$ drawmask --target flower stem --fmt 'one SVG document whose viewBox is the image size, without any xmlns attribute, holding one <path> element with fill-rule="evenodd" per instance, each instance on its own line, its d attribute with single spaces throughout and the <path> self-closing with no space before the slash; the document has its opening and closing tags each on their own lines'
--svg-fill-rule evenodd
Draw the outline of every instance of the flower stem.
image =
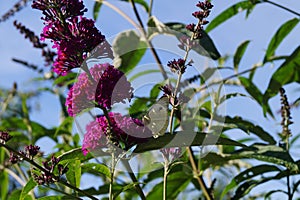
<svg viewBox="0 0 300 200">
<path fill-rule="evenodd" d="M 169 171 L 169 163 L 167 159 L 165 159 L 164 170 L 163 185 L 163 200 L 167 200 L 167 178 Z"/>
<path fill-rule="evenodd" d="M 263 2 L 269 3 L 273 5 L 289 12 L 298 16 L 299 17 L 300 17 L 300 13 L 297 12 L 286 7 L 271 1 L 267 0 L 263 0 Z"/>
</svg>

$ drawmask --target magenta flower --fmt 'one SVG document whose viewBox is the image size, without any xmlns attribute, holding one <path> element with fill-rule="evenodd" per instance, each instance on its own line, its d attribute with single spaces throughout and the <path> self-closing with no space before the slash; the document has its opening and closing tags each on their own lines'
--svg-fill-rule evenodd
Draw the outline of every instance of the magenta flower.
<svg viewBox="0 0 300 200">
<path fill-rule="evenodd" d="M 107 119 L 104 115 L 99 117 L 94 121 L 86 126 L 87 131 L 84 137 L 82 148 L 83 154 L 86 155 L 90 151 L 95 151 L 98 149 L 105 148 L 110 143 L 121 149 L 126 150 L 130 149 L 133 146 L 147 141 L 148 138 L 151 138 L 152 134 L 150 130 L 145 127 L 140 120 L 129 117 L 123 116 L 119 113 L 114 113 L 110 112 L 109 115 L 109 119 L 111 127 L 110 127 Z"/>
<path fill-rule="evenodd" d="M 171 148 L 165 148 L 160 150 L 162 154 L 164 159 L 169 162 L 173 162 L 181 156 L 182 152 L 181 148 L 179 147 L 173 147 Z"/>
<path fill-rule="evenodd" d="M 79 75 L 77 81 L 70 90 L 67 97 L 66 104 L 70 116 L 74 116 L 79 113 L 85 109 L 94 107 L 98 107 L 102 109 L 110 109 L 113 104 L 122 102 L 123 104 L 125 101 L 125 99 L 131 99 L 132 95 L 133 89 L 124 74 L 124 73 L 115 68 L 111 64 L 105 63 L 107 64 L 97 64 L 89 70 L 92 77 L 92 80 L 85 72 Z"/>
<path fill-rule="evenodd" d="M 32 4 L 32 8 L 37 9 L 43 11 L 44 16 L 46 17 L 42 18 L 43 20 L 48 21 L 53 21 L 58 20 L 62 17 L 65 19 L 76 16 L 82 16 L 87 10 L 83 4 L 82 0 L 34 0 Z"/>
<path fill-rule="evenodd" d="M 43 18 L 45 26 L 41 35 L 41 40 L 49 39 L 55 44 L 52 46 L 58 50 L 56 59 L 53 65 L 53 71 L 59 75 L 65 75 L 74 68 L 78 68 L 87 57 L 88 53 L 95 49 L 97 46 L 97 51 L 93 53 L 100 58 L 113 58 L 113 54 L 110 45 L 106 42 L 105 37 L 95 26 L 95 22 L 82 16 L 87 9 L 84 6 L 81 0 L 64 0 L 60 1 L 56 0 L 37 0 L 33 2 L 32 7 L 43 11 L 44 17 Z"/>
<path fill-rule="evenodd" d="M 87 155 L 88 152 L 91 151 L 102 148 L 107 147 L 108 142 L 107 138 L 105 134 L 102 130 L 100 125 L 98 121 L 97 120 L 90 123 L 86 126 L 86 133 L 85 133 L 82 147 L 82 151 L 84 155 Z"/>
</svg>

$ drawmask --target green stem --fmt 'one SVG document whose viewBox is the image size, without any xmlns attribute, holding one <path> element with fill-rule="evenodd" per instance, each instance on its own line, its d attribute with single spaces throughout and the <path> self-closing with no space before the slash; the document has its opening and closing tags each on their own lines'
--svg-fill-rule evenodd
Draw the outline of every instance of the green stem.
<svg viewBox="0 0 300 200">
<path fill-rule="evenodd" d="M 192 147 L 187 147 L 187 151 L 189 155 L 189 159 L 194 173 L 195 177 L 197 180 L 203 193 L 203 194 L 207 200 L 212 200 L 214 199 L 212 195 L 210 193 L 208 187 L 207 187 L 203 178 L 200 172 L 197 167 L 195 159 L 195 157 L 191 148 Z"/>
<path fill-rule="evenodd" d="M 164 170 L 163 185 L 163 200 L 167 200 L 167 178 L 169 171 L 169 163 L 167 159 L 165 159 Z"/>
<path fill-rule="evenodd" d="M 135 184 L 135 188 L 137 192 L 141 198 L 142 200 L 146 200 L 146 198 L 141 187 L 140 186 L 136 177 L 133 172 L 131 167 L 127 159 L 122 159 L 122 162 L 128 172 L 130 177 L 133 182 L 133 183 L 137 183 Z"/>
<path fill-rule="evenodd" d="M 149 6 L 149 10 L 148 17 L 150 18 L 152 16 L 153 2 L 155 0 L 150 0 Z"/>
<path fill-rule="evenodd" d="M 113 190 L 114 176 L 116 161 L 115 163 L 116 159 L 115 161 L 115 155 L 113 151 L 111 155 L 112 159 L 112 161 L 111 165 L 112 163 L 111 169 L 110 180 L 109 195 L 109 200 L 113 200 Z"/>
<path fill-rule="evenodd" d="M 298 16 L 299 17 L 300 17 L 300 13 L 297 12 L 286 7 L 271 1 L 267 0 L 263 0 L 263 2 L 269 3 L 273 5 L 289 12 Z"/>
</svg>

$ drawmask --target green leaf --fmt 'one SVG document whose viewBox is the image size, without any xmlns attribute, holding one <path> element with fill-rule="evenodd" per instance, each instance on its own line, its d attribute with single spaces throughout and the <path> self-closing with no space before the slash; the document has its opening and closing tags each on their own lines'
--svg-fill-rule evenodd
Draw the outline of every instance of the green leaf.
<svg viewBox="0 0 300 200">
<path fill-rule="evenodd" d="M 247 95 L 240 93 L 229 93 L 231 94 L 227 94 L 221 97 L 220 100 L 219 104 L 223 103 L 224 102 L 229 99 L 232 99 L 234 97 L 247 97 Z"/>
<path fill-rule="evenodd" d="M 216 60 L 220 58 L 221 56 L 215 45 L 213 41 L 205 31 L 202 31 L 201 33 L 202 37 L 200 39 L 194 40 L 196 43 L 196 44 L 193 48 L 193 50 L 199 54 L 213 59 L 214 60 Z M 186 26 L 185 24 L 179 23 L 165 23 L 166 26 L 172 30 L 167 34 L 171 34 L 176 36 L 178 40 L 184 35 L 192 36 L 191 35 L 192 33 L 185 28 Z"/>
<path fill-rule="evenodd" d="M 250 94 L 252 98 L 256 100 L 257 103 L 261 106 L 262 106 L 263 110 L 266 110 L 268 114 L 270 114 L 271 117 L 275 117 L 274 116 L 270 107 L 268 103 L 263 103 L 263 100 L 264 96 L 261 91 L 257 87 L 251 80 L 244 77 L 239 77 L 239 79 L 241 83 L 249 94 Z"/>
<path fill-rule="evenodd" d="M 72 185 L 79 188 L 80 186 L 81 173 L 81 169 L 80 164 L 81 164 L 80 160 L 74 160 L 69 162 L 68 161 L 67 167 L 68 165 L 69 170 L 67 171 L 66 176 L 67 179 L 70 183 Z"/>
<path fill-rule="evenodd" d="M 297 47 L 297 48 L 286 60 L 275 72 L 272 76 L 267 89 L 264 95 L 263 100 L 264 104 L 267 104 L 270 98 L 274 97 L 278 93 L 280 88 L 284 85 L 294 82 L 300 83 L 300 46 Z M 266 110 L 264 107 L 264 112 L 266 112 Z"/>
<path fill-rule="evenodd" d="M 156 73 L 161 73 L 161 72 L 160 70 L 152 69 L 150 70 L 144 70 L 140 72 L 135 74 L 131 77 L 129 78 L 129 82 L 131 82 L 138 78 L 143 76 L 144 75 L 152 74 L 153 72 L 153 74 Z"/>
<path fill-rule="evenodd" d="M 261 127 L 243 119 L 242 117 L 238 116 L 234 117 L 228 116 L 222 117 L 224 116 L 219 116 L 215 115 L 214 118 L 214 120 L 221 122 L 223 122 L 227 125 L 230 125 L 230 127 L 228 126 L 226 127 L 229 128 L 238 128 L 242 130 L 247 134 L 252 133 L 256 135 L 263 140 L 267 142 L 269 142 L 269 144 L 276 144 L 276 142 L 272 136 Z M 205 110 L 202 109 L 199 111 L 201 116 L 207 118 L 211 118 L 210 114 Z"/>
<path fill-rule="evenodd" d="M 278 146 L 273 145 L 269 145 L 255 144 L 243 149 L 237 151 L 232 154 L 231 155 L 236 158 L 248 158 L 255 159 L 263 161 L 270 163 L 277 164 L 285 167 L 291 170 L 292 171 L 299 171 L 298 166 L 294 161 L 290 155 L 290 154 L 280 147 Z"/>
<path fill-rule="evenodd" d="M 294 18 L 286 22 L 280 27 L 272 38 L 269 44 L 264 58 L 263 63 L 270 61 L 274 60 L 272 59 L 274 55 L 276 50 L 281 43 L 284 39 L 293 29 L 298 23 L 300 19 Z"/>
<path fill-rule="evenodd" d="M 145 53 L 147 48 L 147 44 L 146 42 L 141 40 L 139 36 L 135 33 L 137 32 L 131 30 L 131 31 L 122 32 L 117 36 L 112 45 L 115 56 L 115 60 L 116 58 L 120 64 L 120 65 L 118 69 L 125 73 L 127 73 L 131 71 L 139 62 L 142 58 Z"/>
<path fill-rule="evenodd" d="M 52 85 L 54 86 L 55 85 L 69 85 L 75 82 L 75 80 L 78 74 L 76 73 L 71 72 L 69 73 L 68 74 L 64 76 L 60 76 L 55 79 Z"/>
<path fill-rule="evenodd" d="M 149 13 L 149 7 L 147 2 L 143 0 L 134 0 L 135 3 L 139 4 L 144 8 L 147 13 Z M 120 0 L 122 1 L 129 2 L 129 0 Z"/>
<path fill-rule="evenodd" d="M 228 145 L 244 147 L 248 147 L 245 145 L 230 139 L 220 137 L 216 135 L 201 132 L 183 131 L 179 131 L 175 133 L 177 134 L 169 135 L 171 134 L 166 134 L 157 138 L 149 138 L 147 142 L 145 143 L 139 144 L 134 151 L 134 153 L 140 153 L 152 150 L 156 150 L 167 147 L 185 147 L 189 146 L 210 145 Z"/>
<path fill-rule="evenodd" d="M 19 199 L 21 194 L 22 190 L 18 189 L 16 189 L 11 192 L 13 193 L 10 193 L 7 200 L 14 200 Z"/>
<path fill-rule="evenodd" d="M 40 124 L 36 122 L 32 121 L 30 121 L 30 125 L 32 129 L 32 143 L 34 143 L 39 139 L 42 137 L 47 136 L 48 136 L 56 141 L 58 139 L 53 137 L 54 135 L 55 130 L 46 128 Z M 5 129 L 11 129 L 12 127 L 16 130 L 25 130 L 25 132 L 28 128 L 27 123 L 28 125 L 28 121 L 15 117 L 9 117 L 11 118 L 4 119 L 2 120 L 1 127 Z"/>
<path fill-rule="evenodd" d="M 239 65 L 239 64 L 250 42 L 248 39 L 247 41 L 246 41 L 239 45 L 235 53 L 233 58 L 234 68 L 237 72 Z"/>
<path fill-rule="evenodd" d="M 93 12 L 93 19 L 96 21 L 98 17 L 100 10 L 102 6 L 102 2 L 101 1 L 97 1 L 94 3 Z"/>
<path fill-rule="evenodd" d="M 210 22 L 207 27 L 205 32 L 209 32 L 218 26 L 232 17 L 237 14 L 243 11 L 244 10 L 253 10 L 254 6 L 260 2 L 258 1 L 254 3 L 251 3 L 253 2 L 246 0 L 248 1 L 242 1 L 235 4 L 228 8 L 224 11 L 221 13 L 211 21 Z"/>
<path fill-rule="evenodd" d="M 277 171 L 279 171 L 281 170 L 277 167 L 273 165 L 269 165 L 263 164 L 265 165 L 260 165 L 252 167 L 242 172 L 233 178 L 230 183 L 226 186 L 221 195 L 221 198 L 219 199 L 223 199 L 224 195 L 225 195 L 231 190 L 236 187 L 241 183 L 247 180 L 259 175 L 263 175 L 265 173 Z"/>
<path fill-rule="evenodd" d="M 19 200 L 24 200 L 25 198 L 31 190 L 33 190 L 37 185 L 37 183 L 32 179 L 34 178 L 30 178 L 29 180 L 23 188 L 20 196 Z"/>
<path fill-rule="evenodd" d="M 82 150 L 81 148 L 76 148 L 74 149 L 73 149 L 57 157 L 61 160 L 59 161 L 64 163 L 64 164 L 73 160 L 80 160 L 82 162 L 86 161 L 94 157 L 90 154 L 89 154 L 85 156 L 83 155 Z"/>
<path fill-rule="evenodd" d="M 0 191 L 0 195 L 1 199 L 6 199 L 8 194 L 9 188 L 9 178 L 8 174 L 5 170 L 1 170 L 0 177 L 1 186 Z"/>
<path fill-rule="evenodd" d="M 108 178 L 110 178 L 111 174 L 110 173 L 110 169 L 106 166 L 104 164 L 92 163 L 88 163 L 81 166 L 82 173 L 90 173 L 96 175 L 102 174 L 106 176 Z"/>
<path fill-rule="evenodd" d="M 37 199 L 39 200 L 59 200 L 66 199 L 62 197 L 64 196 L 47 196 L 43 197 Z"/>
<path fill-rule="evenodd" d="M 186 173 L 182 172 L 176 172 L 168 175 L 167 184 L 167 199 L 177 199 L 178 194 L 184 190 L 188 185 L 191 181 L 193 177 L 192 174 L 188 175 Z M 152 188 L 152 189 L 147 196 L 147 200 L 153 200 L 162 199 L 163 189 L 163 182 L 161 182 Z"/>
</svg>

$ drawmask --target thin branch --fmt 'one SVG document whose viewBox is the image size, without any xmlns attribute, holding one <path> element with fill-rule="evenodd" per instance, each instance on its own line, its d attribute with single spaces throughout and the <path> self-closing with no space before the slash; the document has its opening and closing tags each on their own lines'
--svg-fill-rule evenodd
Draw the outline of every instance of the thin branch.
<svg viewBox="0 0 300 200">
<path fill-rule="evenodd" d="M 137 183 L 133 185 L 135 185 L 135 188 L 137 192 L 141 198 L 142 200 L 146 200 L 146 198 L 141 187 L 140 186 L 136 177 L 133 172 L 131 167 L 127 159 L 123 159 L 121 160 L 123 164 L 128 172 L 131 179 L 132 179 L 133 183 Z"/>
<path fill-rule="evenodd" d="M 148 39 L 147 34 L 145 30 L 144 26 L 137 9 L 134 1 L 132 0 L 130 0 L 130 2 L 132 6 L 136 17 L 139 23 L 140 27 L 141 30 L 144 37 L 150 48 L 150 50 L 152 53 L 155 59 L 162 74 L 164 79 L 167 80 L 168 78 L 167 74 L 163 67 L 162 63 L 153 45 Z"/>
<path fill-rule="evenodd" d="M 207 200 L 212 200 L 214 199 L 211 195 L 207 186 L 206 185 L 202 176 L 200 173 L 200 172 L 197 167 L 196 164 L 193 152 L 191 148 L 192 147 L 187 147 L 187 149 L 189 156 L 190 162 L 192 166 L 193 172 L 196 174 L 194 174 L 199 184 L 204 196 L 205 196 Z"/>
<path fill-rule="evenodd" d="M 269 3 L 273 5 L 289 12 L 298 16 L 299 17 L 300 17 L 300 13 L 297 12 L 286 7 L 271 1 L 267 0 L 263 0 L 263 2 Z"/>
</svg>

